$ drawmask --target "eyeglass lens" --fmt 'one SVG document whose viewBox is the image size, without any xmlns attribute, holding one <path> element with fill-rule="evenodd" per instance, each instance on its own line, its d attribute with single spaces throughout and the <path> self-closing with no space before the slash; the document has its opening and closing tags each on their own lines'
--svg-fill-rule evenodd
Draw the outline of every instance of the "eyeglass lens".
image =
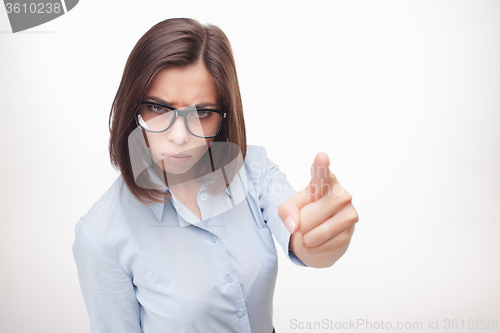
<svg viewBox="0 0 500 333">
<path fill-rule="evenodd" d="M 198 110 L 192 105 L 188 110 L 180 110 L 179 117 L 182 114 L 187 112 L 186 119 L 188 128 L 194 135 L 202 137 L 209 137 L 217 134 L 222 121 L 222 116 L 217 112 L 205 110 Z M 172 125 L 174 118 L 174 111 L 166 107 L 154 104 L 140 104 L 138 112 L 147 126 L 146 128 L 152 131 L 164 131 Z"/>
</svg>

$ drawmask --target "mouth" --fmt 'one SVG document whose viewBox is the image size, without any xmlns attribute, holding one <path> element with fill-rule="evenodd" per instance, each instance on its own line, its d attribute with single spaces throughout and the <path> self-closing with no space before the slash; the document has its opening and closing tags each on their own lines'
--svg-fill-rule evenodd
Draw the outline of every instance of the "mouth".
<svg viewBox="0 0 500 333">
<path fill-rule="evenodd" d="M 167 156 L 165 157 L 181 158 L 191 157 L 190 155 L 179 153 L 164 153 L 161 155 Z"/>
<path fill-rule="evenodd" d="M 187 161 L 191 158 L 191 156 L 184 154 L 177 154 L 165 153 L 161 155 L 163 155 L 165 159 L 166 160 L 172 163 L 177 164 L 181 164 Z"/>
</svg>

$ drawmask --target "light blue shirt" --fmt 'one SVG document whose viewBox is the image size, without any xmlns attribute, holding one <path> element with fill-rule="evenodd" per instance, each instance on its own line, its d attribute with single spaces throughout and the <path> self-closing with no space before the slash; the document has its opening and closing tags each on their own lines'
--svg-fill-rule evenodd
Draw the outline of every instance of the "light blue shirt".
<svg viewBox="0 0 500 333">
<path fill-rule="evenodd" d="M 202 217 L 201 221 L 172 194 L 172 199 L 165 204 L 143 205 L 131 194 L 120 175 L 107 191 L 76 224 L 73 249 L 82 293 L 90 319 L 91 332 L 150 333 L 214 332 L 255 333 L 272 333 L 273 298 L 278 266 L 274 237 L 288 258 L 296 265 L 307 266 L 289 250 L 290 234 L 277 213 L 278 207 L 295 192 L 278 166 L 269 159 L 264 147 L 248 145 L 244 163 L 227 190 L 215 198 L 202 186 L 196 198 Z M 234 207 L 214 216 L 213 210 L 232 203 Z M 235 198 L 245 192 L 245 197 Z"/>
</svg>

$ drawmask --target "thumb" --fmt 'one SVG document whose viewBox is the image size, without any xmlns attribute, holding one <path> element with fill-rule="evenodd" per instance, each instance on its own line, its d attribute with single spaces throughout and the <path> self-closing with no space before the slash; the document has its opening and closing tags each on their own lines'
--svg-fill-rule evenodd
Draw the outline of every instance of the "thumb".
<svg viewBox="0 0 500 333">
<path fill-rule="evenodd" d="M 278 209 L 278 214 L 280 218 L 289 232 L 292 233 L 299 230 L 301 225 L 300 214 L 300 209 L 307 204 L 307 194 L 306 189 L 300 191 L 295 193 L 283 203 L 282 203 Z"/>
</svg>

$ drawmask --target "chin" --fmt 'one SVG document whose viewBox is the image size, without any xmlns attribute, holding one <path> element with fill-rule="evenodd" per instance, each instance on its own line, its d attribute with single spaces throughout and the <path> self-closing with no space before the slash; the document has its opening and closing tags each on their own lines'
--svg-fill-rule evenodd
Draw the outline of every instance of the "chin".
<svg viewBox="0 0 500 333">
<path fill-rule="evenodd" d="M 183 174 L 190 169 L 188 168 L 172 167 L 165 165 L 165 168 L 163 168 L 164 171 L 169 174 L 175 174 L 175 175 L 179 174 Z"/>
<path fill-rule="evenodd" d="M 184 172 L 188 170 L 192 167 L 193 163 L 186 163 L 179 165 L 174 164 L 170 163 L 167 159 L 162 159 L 156 163 L 165 170 L 165 171 L 173 173 L 180 173 Z"/>
</svg>

